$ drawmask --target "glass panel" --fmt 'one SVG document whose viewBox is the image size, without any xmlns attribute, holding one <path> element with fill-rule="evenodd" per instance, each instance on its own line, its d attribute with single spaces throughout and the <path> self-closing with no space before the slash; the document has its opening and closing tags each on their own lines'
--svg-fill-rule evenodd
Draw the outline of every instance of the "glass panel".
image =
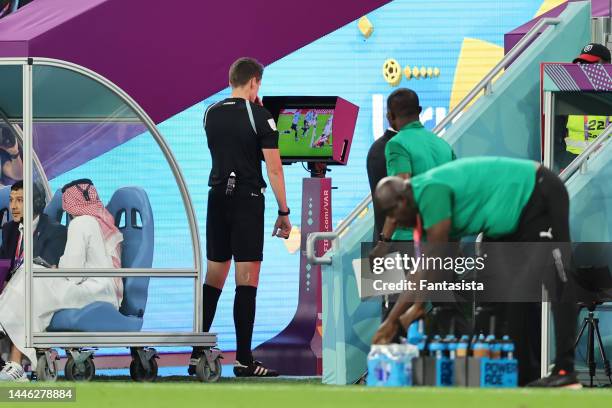
<svg viewBox="0 0 612 408">
<path fill-rule="evenodd" d="M 596 139 L 612 121 L 612 93 L 606 92 L 555 92 L 553 133 L 553 169 L 558 173 L 563 169 L 585 149 L 586 145 Z"/>
<path fill-rule="evenodd" d="M 23 103 L 22 102 L 22 66 L 16 66 L 0 65 L 0 108 L 8 118 L 21 120 L 22 116 Z"/>
<path fill-rule="evenodd" d="M 33 245 L 36 267 L 56 267 L 72 269 L 103 268 L 195 268 L 188 219 L 179 189 L 170 167 L 152 135 L 130 107 L 108 89 L 83 75 L 57 67 L 33 66 L 33 146 L 48 180 L 52 198 L 38 206 Z M 45 299 L 39 306 L 51 310 L 46 320 L 40 322 L 39 330 L 73 331 L 193 331 L 194 278 L 151 278 L 147 277 L 109 278 L 89 278 L 78 285 L 81 279 L 36 278 L 34 282 L 34 299 Z M 62 186 L 79 179 L 90 179 L 94 186 L 82 180 L 62 193 Z M 76 316 L 68 321 L 59 309 L 71 308 Z M 143 317 L 133 328 L 125 315 Z M 49 287 L 62 296 L 49 296 Z"/>
</svg>

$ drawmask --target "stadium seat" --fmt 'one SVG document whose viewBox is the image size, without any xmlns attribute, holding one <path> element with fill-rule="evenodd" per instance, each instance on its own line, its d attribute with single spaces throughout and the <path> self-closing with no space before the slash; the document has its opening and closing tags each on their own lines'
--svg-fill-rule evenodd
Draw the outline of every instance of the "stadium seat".
<svg viewBox="0 0 612 408">
<path fill-rule="evenodd" d="M 81 309 L 66 309 L 56 312 L 52 319 L 47 331 L 139 331 L 142 327 L 148 294 L 149 277 L 128 277 L 123 279 L 124 285 L 124 295 L 122 304 L 119 311 L 115 310 L 111 304 L 104 302 L 95 302 Z M 115 217 L 115 223 L 122 232 L 124 239 L 122 246 L 122 267 L 127 268 L 151 268 L 153 263 L 154 241 L 154 226 L 152 210 L 146 192 L 141 187 L 123 187 L 116 191 L 106 208 Z"/>
</svg>

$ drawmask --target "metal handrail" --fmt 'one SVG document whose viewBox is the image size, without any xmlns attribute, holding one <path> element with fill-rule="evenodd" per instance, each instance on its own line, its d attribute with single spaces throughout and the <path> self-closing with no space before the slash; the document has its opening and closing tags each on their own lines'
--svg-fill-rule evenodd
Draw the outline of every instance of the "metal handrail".
<svg viewBox="0 0 612 408">
<path fill-rule="evenodd" d="M 432 131 L 436 134 L 442 130 L 450 123 L 484 90 L 488 94 L 492 93 L 491 86 L 492 80 L 517 58 L 538 34 L 540 30 L 546 26 L 559 24 L 562 21 L 558 18 L 543 18 L 526 33 L 521 39 L 489 72 L 459 103 Z"/>
<path fill-rule="evenodd" d="M 587 161 L 593 153 L 599 149 L 603 144 L 607 142 L 612 134 L 612 123 L 605 128 L 605 129 L 594 141 L 590 143 L 585 150 L 581 153 L 558 175 L 565 184 L 576 171 L 580 170 L 584 173 L 587 169 Z"/>
<path fill-rule="evenodd" d="M 493 79 L 515 59 L 531 42 L 536 36 L 540 30 L 546 26 L 559 24 L 561 20 L 557 18 L 544 18 L 531 28 L 528 32 L 504 57 L 459 103 L 432 131 L 437 134 L 458 117 L 469 104 L 479 95 L 481 91 L 486 90 L 490 93 L 491 89 L 490 85 Z M 339 235 L 343 233 L 348 227 L 368 206 L 372 200 L 371 194 L 368 194 L 357 206 L 338 226 L 334 231 Z"/>
</svg>

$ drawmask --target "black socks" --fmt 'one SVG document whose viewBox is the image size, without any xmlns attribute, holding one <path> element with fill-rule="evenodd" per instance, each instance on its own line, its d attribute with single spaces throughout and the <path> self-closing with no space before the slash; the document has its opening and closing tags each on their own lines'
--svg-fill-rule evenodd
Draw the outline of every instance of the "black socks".
<svg viewBox="0 0 612 408">
<path fill-rule="evenodd" d="M 219 298 L 223 290 L 204 284 L 203 289 L 203 332 L 209 332 L 215 315 Z"/>
<path fill-rule="evenodd" d="M 203 286 L 203 332 L 209 332 L 215 315 L 219 298 L 222 292 L 222 290 L 212 286 L 205 284 Z M 194 347 L 191 357 L 194 358 L 198 355 L 200 350 L 198 347 Z"/>
<path fill-rule="evenodd" d="M 236 356 L 236 360 L 245 365 L 250 365 L 253 360 L 251 348 L 252 337 L 255 317 L 257 288 L 252 286 L 237 286 L 234 301 L 233 313 L 236 335 L 236 343 L 237 347 Z M 205 284 L 203 288 L 203 332 L 209 332 L 216 312 L 218 301 L 222 291 L 214 287 Z M 192 354 L 192 358 L 196 357 L 200 350 L 195 346 Z"/>
<path fill-rule="evenodd" d="M 235 295 L 233 313 L 237 342 L 236 360 L 245 365 L 250 365 L 253 360 L 251 349 L 251 344 L 255 317 L 257 288 L 252 286 L 237 286 Z"/>
</svg>

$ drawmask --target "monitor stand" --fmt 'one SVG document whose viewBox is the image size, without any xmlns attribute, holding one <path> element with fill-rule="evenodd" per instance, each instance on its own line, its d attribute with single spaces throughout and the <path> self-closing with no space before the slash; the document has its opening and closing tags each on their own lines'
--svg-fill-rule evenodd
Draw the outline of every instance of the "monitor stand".
<svg viewBox="0 0 612 408">
<path fill-rule="evenodd" d="M 332 231 L 331 192 L 331 178 L 324 177 L 327 171 L 326 163 L 307 163 L 312 177 L 303 179 L 302 192 L 301 234 L 300 257 L 300 273 L 298 307 L 292 320 L 286 328 L 273 338 L 263 343 L 254 350 L 254 357 L 264 362 L 266 366 L 278 370 L 281 375 L 313 376 L 322 374 L 322 322 L 321 265 L 310 265 L 305 255 L 307 235 L 313 232 Z M 331 246 L 330 241 L 320 241 L 317 245 L 317 255 L 322 256 Z"/>
</svg>

